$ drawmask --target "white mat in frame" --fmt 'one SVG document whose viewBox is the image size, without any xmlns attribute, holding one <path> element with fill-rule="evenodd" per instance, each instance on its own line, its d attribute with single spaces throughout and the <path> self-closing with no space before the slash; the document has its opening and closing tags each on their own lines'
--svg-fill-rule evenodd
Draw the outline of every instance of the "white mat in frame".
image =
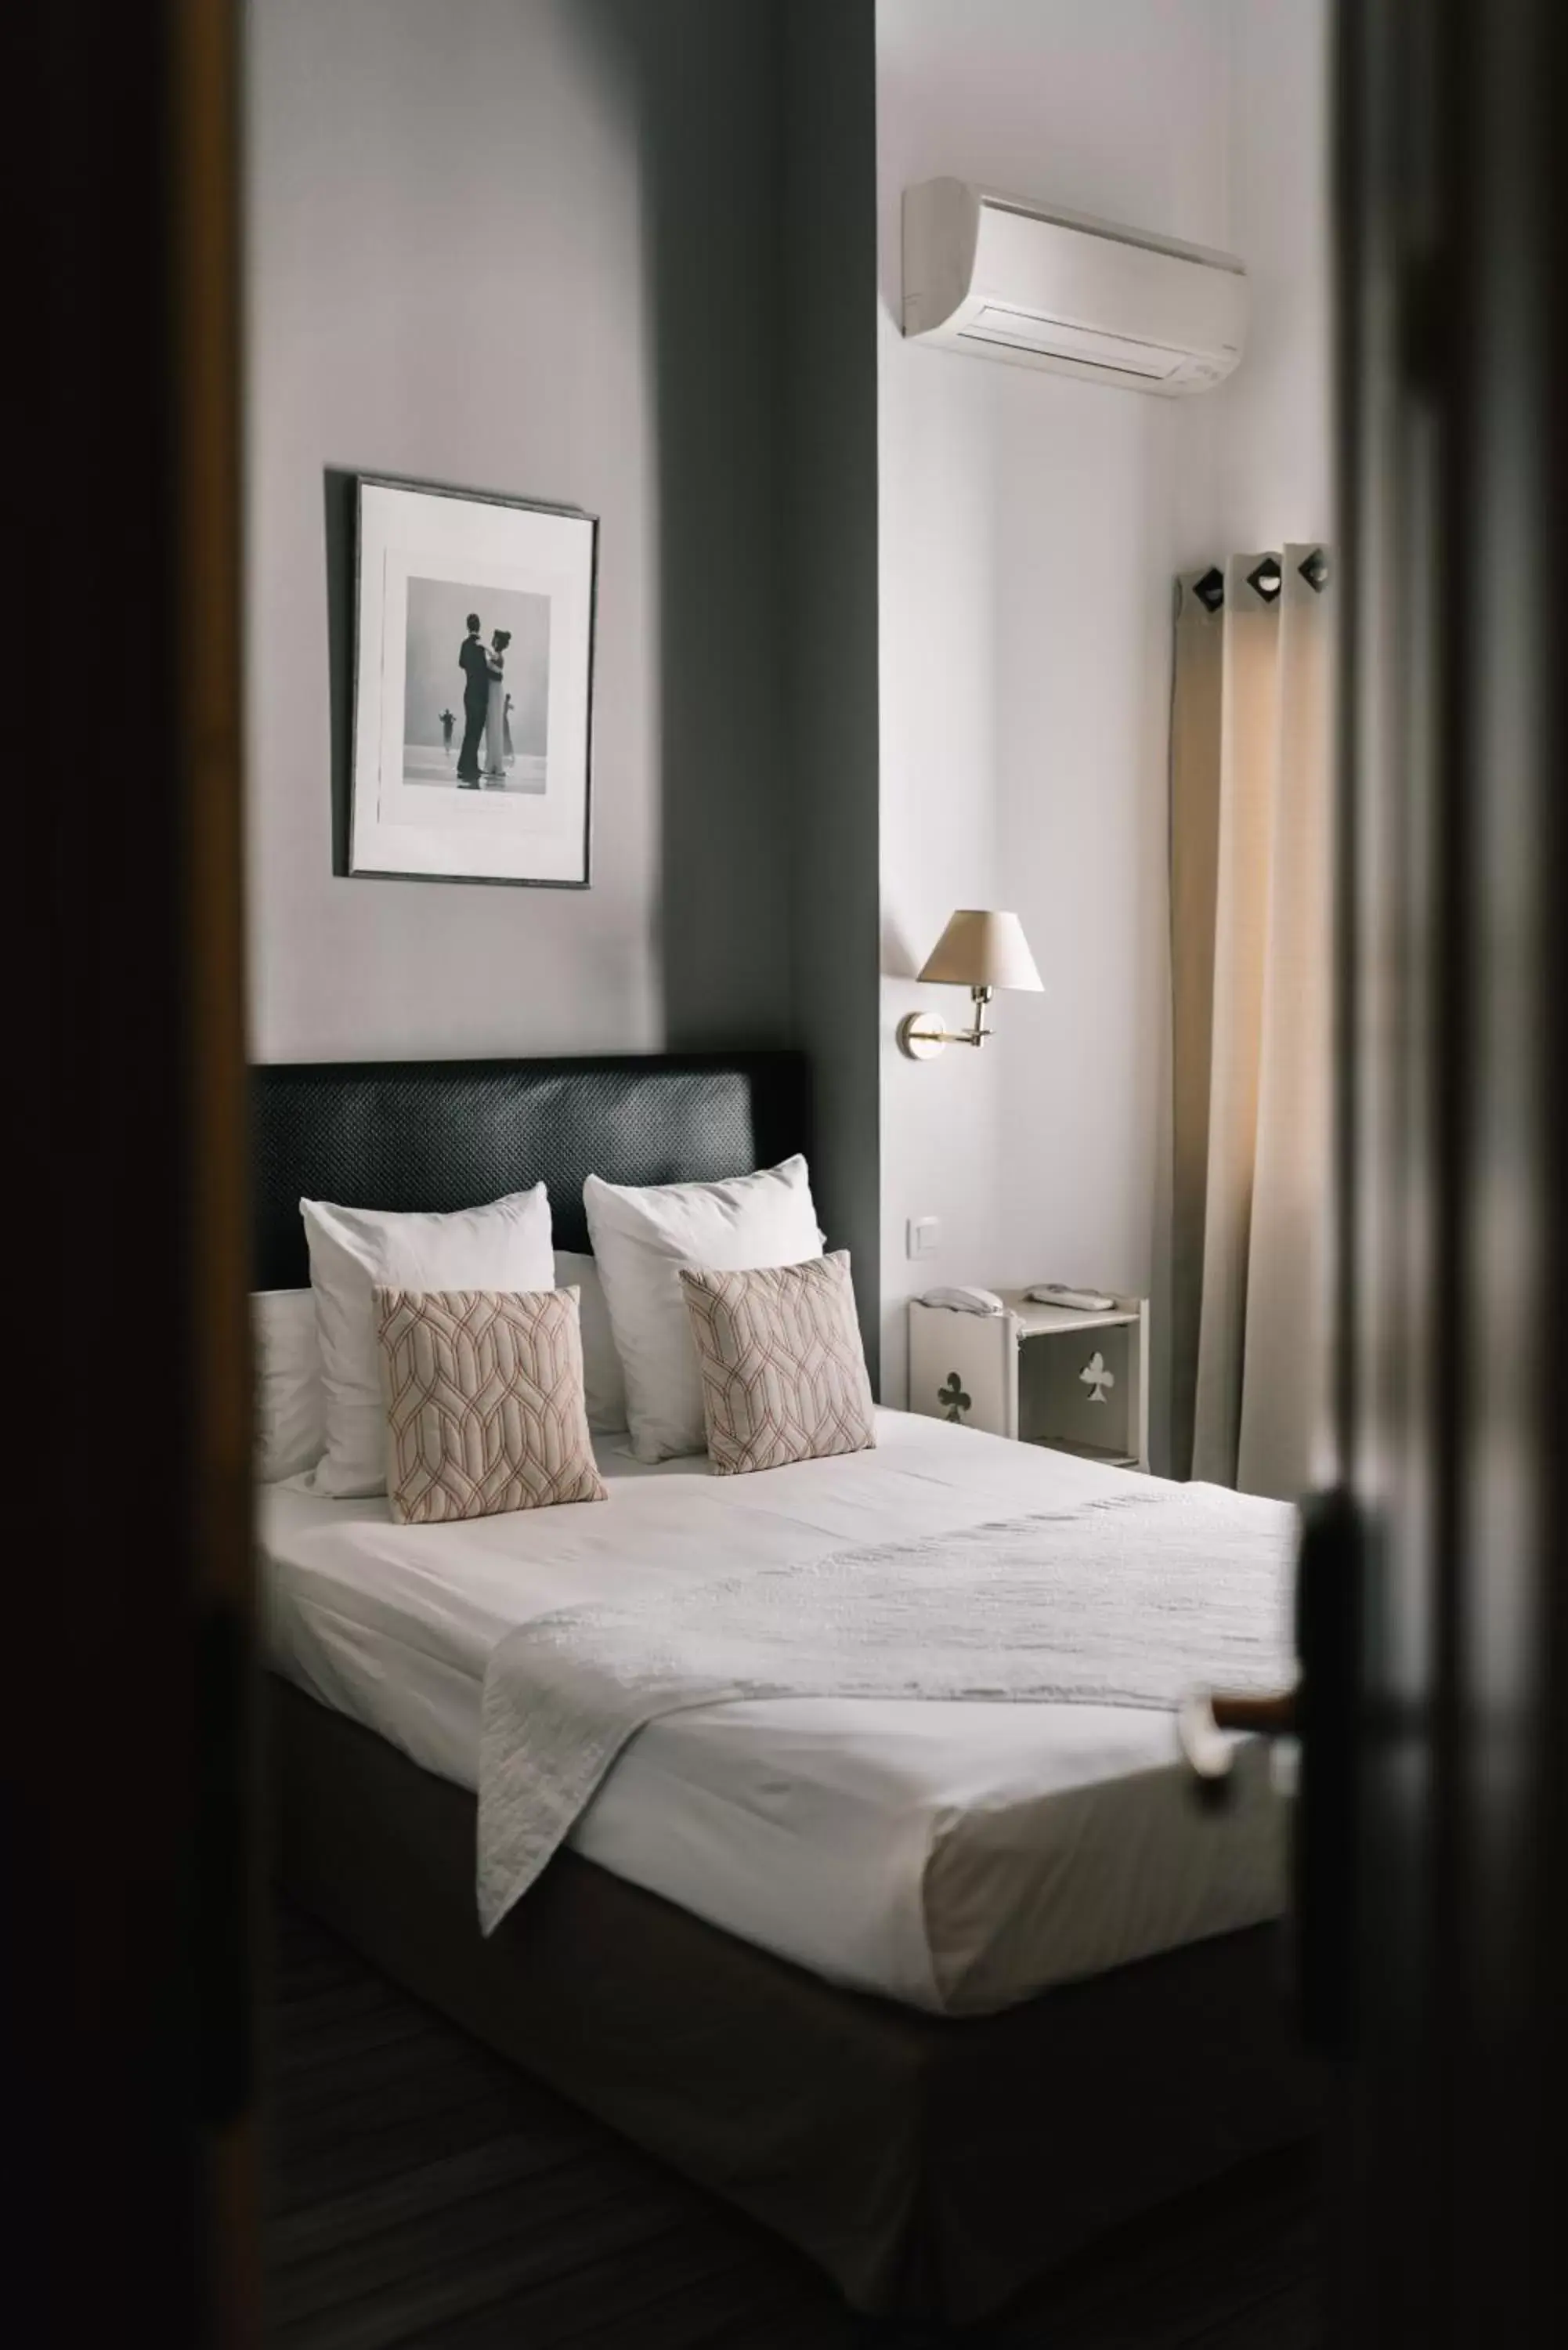
<svg viewBox="0 0 1568 2350">
<path fill-rule="evenodd" d="M 572 509 L 362 476 L 357 484 L 355 731 L 349 868 L 352 874 L 420 876 L 583 887 L 589 879 L 591 710 L 597 519 Z M 486 725 L 478 720 L 486 675 L 495 680 Z"/>
</svg>

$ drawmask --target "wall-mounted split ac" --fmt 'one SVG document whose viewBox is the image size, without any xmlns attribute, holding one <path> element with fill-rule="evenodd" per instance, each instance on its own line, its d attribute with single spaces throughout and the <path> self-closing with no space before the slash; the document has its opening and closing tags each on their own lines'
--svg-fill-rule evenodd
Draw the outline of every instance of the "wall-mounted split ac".
<svg viewBox="0 0 1568 2350">
<path fill-rule="evenodd" d="M 1235 369 L 1244 344 L 1246 280 L 1243 264 L 1231 255 L 1014 198 L 952 178 L 938 178 L 906 191 L 903 209 L 904 335 L 957 350 L 1168 396 L 1210 390 Z"/>
</svg>

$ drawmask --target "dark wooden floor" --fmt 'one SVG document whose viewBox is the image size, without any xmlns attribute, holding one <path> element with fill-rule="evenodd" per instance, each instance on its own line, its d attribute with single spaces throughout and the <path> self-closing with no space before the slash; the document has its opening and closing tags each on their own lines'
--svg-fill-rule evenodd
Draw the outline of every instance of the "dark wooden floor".
<svg viewBox="0 0 1568 2350">
<path fill-rule="evenodd" d="M 1052 2278 L 993 2329 L 949 2337 L 871 2325 L 850 2315 L 826 2281 L 778 2241 L 682 2180 L 451 2027 L 296 1912 L 278 1917 L 265 2059 L 269 2116 L 268 2342 L 277 2350 L 910 2350 L 940 2339 L 1049 2350 L 1316 2350 L 1316 2250 L 1309 2159 L 1275 2158 L 1118 2235 Z"/>
</svg>

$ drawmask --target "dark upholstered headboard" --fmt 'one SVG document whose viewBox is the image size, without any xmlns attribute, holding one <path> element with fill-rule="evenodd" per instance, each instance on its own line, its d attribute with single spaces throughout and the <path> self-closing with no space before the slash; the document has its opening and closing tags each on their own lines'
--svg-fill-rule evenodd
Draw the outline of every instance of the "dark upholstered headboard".
<svg viewBox="0 0 1568 2350">
<path fill-rule="evenodd" d="M 628 1183 L 722 1179 L 769 1165 L 810 1146 L 805 1063 L 796 1053 L 503 1061 L 267 1065 L 254 1069 L 254 1287 L 266 1289 L 303 1286 L 309 1281 L 306 1250 L 297 1203 L 303 1195 L 360 1207 L 445 1211 L 480 1204 L 543 1179 L 549 1187 L 556 1246 L 585 1251 L 588 1244 L 580 1193 L 589 1172 Z"/>
</svg>

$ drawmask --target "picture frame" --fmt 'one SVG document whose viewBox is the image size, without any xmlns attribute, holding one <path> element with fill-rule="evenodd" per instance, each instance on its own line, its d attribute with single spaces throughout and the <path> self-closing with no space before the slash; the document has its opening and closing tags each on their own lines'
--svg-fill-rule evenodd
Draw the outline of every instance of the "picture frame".
<svg viewBox="0 0 1568 2350">
<path fill-rule="evenodd" d="M 575 507 L 378 475 L 354 475 L 353 672 L 348 872 L 354 877 L 431 879 L 577 889 L 591 886 L 592 733 L 598 517 Z"/>
</svg>

